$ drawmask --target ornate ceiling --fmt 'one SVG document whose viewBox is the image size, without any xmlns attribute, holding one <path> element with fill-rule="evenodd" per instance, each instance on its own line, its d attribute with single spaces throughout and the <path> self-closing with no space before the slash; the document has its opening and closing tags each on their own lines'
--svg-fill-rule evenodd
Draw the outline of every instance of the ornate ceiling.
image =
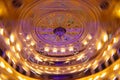
<svg viewBox="0 0 120 80">
<path fill-rule="evenodd" d="M 120 23 L 120 0 L 8 0 L 0 0 L 0 44 L 1 42 L 0 49 L 0 55 L 1 53 L 0 62 L 0 70 L 2 71 L 0 74 L 1 80 L 5 80 L 5 78 L 8 80 L 34 80 L 32 79 L 39 80 L 69 80 L 67 79 L 74 80 L 76 79 L 81 80 L 119 80 L 119 74 L 120 72 L 115 70 L 119 70 L 119 49 L 120 27 L 119 29 Z M 11 76 L 15 73 L 15 77 Z M 108 75 L 111 74 L 112 76 Z"/>
</svg>

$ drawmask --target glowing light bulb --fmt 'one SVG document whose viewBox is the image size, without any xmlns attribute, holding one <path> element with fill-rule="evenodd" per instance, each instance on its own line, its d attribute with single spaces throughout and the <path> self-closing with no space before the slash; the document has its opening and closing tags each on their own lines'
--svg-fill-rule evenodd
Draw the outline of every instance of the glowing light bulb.
<svg viewBox="0 0 120 80">
<path fill-rule="evenodd" d="M 90 64 L 89 64 L 85 67 L 88 68 L 92 65 Z"/>
<path fill-rule="evenodd" d="M 12 51 L 15 52 L 16 52 L 15 47 L 14 46 L 10 46 Z"/>
<path fill-rule="evenodd" d="M 42 67 L 40 67 L 40 69 L 45 69 Z"/>
<path fill-rule="evenodd" d="M 5 41 L 7 45 L 10 45 L 10 41 L 9 38 L 5 38 Z"/>
<path fill-rule="evenodd" d="M 21 51 L 21 47 L 19 43 L 16 44 L 16 49 L 19 51 Z"/>
<path fill-rule="evenodd" d="M 103 40 L 104 42 L 108 41 L 108 35 L 105 33 L 103 36 Z"/>
<path fill-rule="evenodd" d="M 10 57 L 11 59 L 11 55 L 10 51 L 6 51 L 6 53 L 9 59 Z"/>
<path fill-rule="evenodd" d="M 85 39 L 83 42 L 84 45 L 87 45 L 88 43 Z"/>
<path fill-rule="evenodd" d="M 12 58 L 13 65 L 14 63 L 15 65 L 17 61 L 16 60 L 16 59 Z"/>
<path fill-rule="evenodd" d="M 55 69 L 53 68 L 49 69 L 52 71 Z"/>
<path fill-rule="evenodd" d="M 105 61 L 109 61 L 107 60 L 111 57 L 108 55 L 107 55 L 105 56 L 104 57 Z"/>
<path fill-rule="evenodd" d="M 13 44 L 15 40 L 15 37 L 12 33 L 10 36 L 10 40 Z"/>
<path fill-rule="evenodd" d="M 107 48 L 108 52 L 112 47 L 112 44 L 109 44 Z"/>
<path fill-rule="evenodd" d="M 5 69 L 10 73 L 13 73 L 13 71 L 9 68 Z"/>
<path fill-rule="evenodd" d="M 96 59 L 94 63 L 92 64 L 96 66 L 98 65 L 98 61 Z"/>
<path fill-rule="evenodd" d="M 65 52 L 66 51 L 65 48 L 61 48 L 61 52 Z"/>
<path fill-rule="evenodd" d="M 97 41 L 97 50 L 100 50 L 102 48 L 102 44 L 100 40 L 98 43 Z"/>
<path fill-rule="evenodd" d="M 38 55 L 35 55 L 36 60 L 40 61 L 41 63 L 42 61 Z"/>
<path fill-rule="evenodd" d="M 53 52 L 57 53 L 56 52 L 58 51 L 57 48 L 53 48 Z"/>
<path fill-rule="evenodd" d="M 22 35 L 22 32 L 20 32 L 19 35 Z"/>
<path fill-rule="evenodd" d="M 77 61 L 83 59 L 85 57 L 84 53 L 80 55 L 77 59 Z"/>
<path fill-rule="evenodd" d="M 45 47 L 44 50 L 44 51 L 49 52 L 50 51 L 49 47 Z"/>
<path fill-rule="evenodd" d="M 2 74 L 0 74 L 0 76 L 2 79 L 3 80 L 8 80 L 8 77 L 6 75 Z"/>
<path fill-rule="evenodd" d="M 89 33 L 87 36 L 90 41 L 92 38 L 92 37 Z"/>
<path fill-rule="evenodd" d="M 114 71 L 119 69 L 120 65 L 118 64 L 116 64 L 113 69 Z"/>
<path fill-rule="evenodd" d="M 42 60 L 46 61 L 49 59 L 46 58 Z"/>
<path fill-rule="evenodd" d="M 33 46 L 35 45 L 35 42 L 33 41 L 32 40 L 30 44 Z"/>
<path fill-rule="evenodd" d="M 118 39 L 120 38 L 116 37 L 114 38 L 113 39 L 113 43 L 116 43 L 120 40 Z"/>
<path fill-rule="evenodd" d="M 73 46 L 70 46 L 69 49 L 69 51 L 73 51 L 74 50 Z"/>
<path fill-rule="evenodd" d="M 74 67 L 71 68 L 76 69 L 75 65 Z"/>
<path fill-rule="evenodd" d="M 60 68 L 56 68 L 57 71 L 61 69 Z"/>
<path fill-rule="evenodd" d="M 27 44 L 28 47 L 30 47 L 30 44 Z"/>
<path fill-rule="evenodd" d="M 0 62 L 0 67 L 5 68 L 5 64 L 2 62 Z"/>
<path fill-rule="evenodd" d="M 99 76 L 97 76 L 93 79 L 96 80 L 100 79 L 99 78 Z"/>
<path fill-rule="evenodd" d="M 99 77 L 104 78 L 106 76 L 106 72 L 105 72 Z"/>
<path fill-rule="evenodd" d="M 27 35 L 26 40 L 30 40 L 30 35 Z"/>
<path fill-rule="evenodd" d="M 27 80 L 25 79 L 20 76 L 18 76 L 18 79 L 21 80 Z"/>
<path fill-rule="evenodd" d="M 71 70 L 71 67 L 68 67 L 67 70 Z"/>
<path fill-rule="evenodd" d="M 104 51 L 103 54 L 104 57 L 107 53 L 107 51 Z"/>
<path fill-rule="evenodd" d="M 4 29 L 2 28 L 0 28 L 0 35 L 3 35 L 4 33 Z"/>
<path fill-rule="evenodd" d="M 116 49 L 111 49 L 110 51 L 110 55 L 114 55 L 116 53 Z"/>
<path fill-rule="evenodd" d="M 16 57 L 20 59 L 20 57 L 19 53 L 16 53 Z"/>
</svg>

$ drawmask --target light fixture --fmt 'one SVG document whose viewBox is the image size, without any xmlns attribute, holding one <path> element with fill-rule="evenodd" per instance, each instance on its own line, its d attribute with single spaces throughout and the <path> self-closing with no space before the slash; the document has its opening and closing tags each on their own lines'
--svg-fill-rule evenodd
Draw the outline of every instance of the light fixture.
<svg viewBox="0 0 120 80">
<path fill-rule="evenodd" d="M 50 50 L 50 48 L 49 47 L 46 47 L 45 46 L 44 51 L 49 52 Z"/>
<path fill-rule="evenodd" d="M 6 69 L 9 73 L 13 73 L 13 72 L 10 68 L 6 68 Z"/>
<path fill-rule="evenodd" d="M 100 77 L 103 78 L 106 76 L 106 72 L 103 72 L 103 75 L 102 73 Z"/>
<path fill-rule="evenodd" d="M 11 34 L 10 36 L 10 40 L 13 44 L 15 40 L 15 38 L 14 34 Z"/>
<path fill-rule="evenodd" d="M 77 61 L 80 60 L 82 60 L 85 56 L 83 52 L 79 57 L 78 55 Z"/>
<path fill-rule="evenodd" d="M 21 51 L 21 47 L 19 43 L 16 43 L 16 47 L 17 51 L 21 52 L 19 51 Z"/>
<path fill-rule="evenodd" d="M 93 79 L 95 80 L 99 80 L 99 76 L 97 76 Z"/>
<path fill-rule="evenodd" d="M 61 48 L 61 52 L 65 52 L 66 51 L 65 48 Z"/>
<path fill-rule="evenodd" d="M 20 57 L 19 53 L 17 53 L 15 54 L 18 59 L 20 59 Z"/>
<path fill-rule="evenodd" d="M 16 52 L 15 46 L 10 46 L 11 50 L 14 52 Z"/>
<path fill-rule="evenodd" d="M 7 45 L 10 45 L 10 41 L 9 38 L 5 38 L 5 41 Z"/>
<path fill-rule="evenodd" d="M 98 41 L 96 47 L 97 45 L 97 50 L 100 50 L 102 47 L 102 42 L 100 41 Z"/>
<path fill-rule="evenodd" d="M 107 51 L 106 50 L 104 51 L 102 56 L 106 56 L 107 55 Z"/>
<path fill-rule="evenodd" d="M 2 62 L 0 62 L 0 67 L 5 68 L 5 64 Z"/>
<path fill-rule="evenodd" d="M 42 62 L 42 61 L 39 56 L 40 55 L 35 55 L 35 59 L 41 62 Z"/>
<path fill-rule="evenodd" d="M 74 50 L 73 46 L 70 46 L 69 49 L 69 51 L 73 51 Z"/>
<path fill-rule="evenodd" d="M 83 43 L 85 45 L 89 44 L 88 43 L 87 40 L 84 40 Z"/>
<path fill-rule="evenodd" d="M 93 37 L 89 34 L 88 33 L 87 37 L 90 41 L 92 38 Z"/>
<path fill-rule="evenodd" d="M 27 35 L 26 38 L 26 40 L 30 40 L 31 36 L 30 38 L 30 35 Z"/>
<path fill-rule="evenodd" d="M 107 50 L 110 50 L 112 48 L 112 44 L 109 44 L 107 48 Z"/>
<path fill-rule="evenodd" d="M 55 53 L 59 50 L 57 48 L 53 48 L 53 52 Z"/>
<path fill-rule="evenodd" d="M 104 33 L 103 38 L 103 40 L 104 42 L 108 41 L 108 37 L 107 33 Z"/>
<path fill-rule="evenodd" d="M 23 78 L 24 77 L 18 76 L 18 79 L 21 80 L 27 80 Z"/>
<path fill-rule="evenodd" d="M 120 65 L 118 64 L 116 64 L 113 69 L 114 71 L 119 69 Z"/>
<path fill-rule="evenodd" d="M 35 44 L 36 43 L 32 40 L 30 44 L 32 45 L 30 46 L 34 46 Z"/>
<path fill-rule="evenodd" d="M 4 29 L 2 28 L 0 28 L 0 35 L 3 35 L 4 33 Z"/>
<path fill-rule="evenodd" d="M 114 37 L 113 40 L 113 42 L 114 44 L 118 42 L 119 40 L 119 38 L 118 37 Z"/>
<path fill-rule="evenodd" d="M 111 55 L 109 56 L 113 56 L 116 52 L 116 49 L 111 49 L 109 53 Z"/>
</svg>

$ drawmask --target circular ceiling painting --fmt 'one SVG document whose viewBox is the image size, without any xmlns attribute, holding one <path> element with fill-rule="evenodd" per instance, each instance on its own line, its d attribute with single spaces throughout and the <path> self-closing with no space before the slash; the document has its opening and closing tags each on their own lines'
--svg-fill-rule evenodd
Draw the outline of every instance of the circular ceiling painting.
<svg viewBox="0 0 120 80">
<path fill-rule="evenodd" d="M 80 52 L 84 50 L 91 40 L 93 40 L 96 35 L 98 35 L 98 33 L 100 30 L 98 26 L 99 24 L 99 20 L 98 22 L 99 15 L 94 7 L 90 7 L 91 5 L 86 3 L 77 5 L 77 6 L 68 1 L 71 4 L 62 3 L 63 2 L 57 3 L 59 2 L 54 3 L 47 1 L 46 1 L 41 4 L 45 4 L 48 3 L 48 5 L 36 5 L 39 3 L 34 4 L 33 6 L 29 6 L 23 9 L 22 12 L 21 14 L 20 12 L 20 18 L 21 20 L 20 25 L 19 32 L 22 32 L 24 37 L 26 37 L 30 35 L 36 44 L 34 47 L 34 49 L 38 52 L 44 54 L 42 55 L 55 56 L 67 56 L 75 54 Z M 77 1 L 73 1 L 74 3 Z M 88 6 L 84 6 L 84 4 L 86 5 Z M 64 6 L 62 5 L 64 4 Z M 52 7 L 49 7 L 50 6 Z"/>
</svg>

